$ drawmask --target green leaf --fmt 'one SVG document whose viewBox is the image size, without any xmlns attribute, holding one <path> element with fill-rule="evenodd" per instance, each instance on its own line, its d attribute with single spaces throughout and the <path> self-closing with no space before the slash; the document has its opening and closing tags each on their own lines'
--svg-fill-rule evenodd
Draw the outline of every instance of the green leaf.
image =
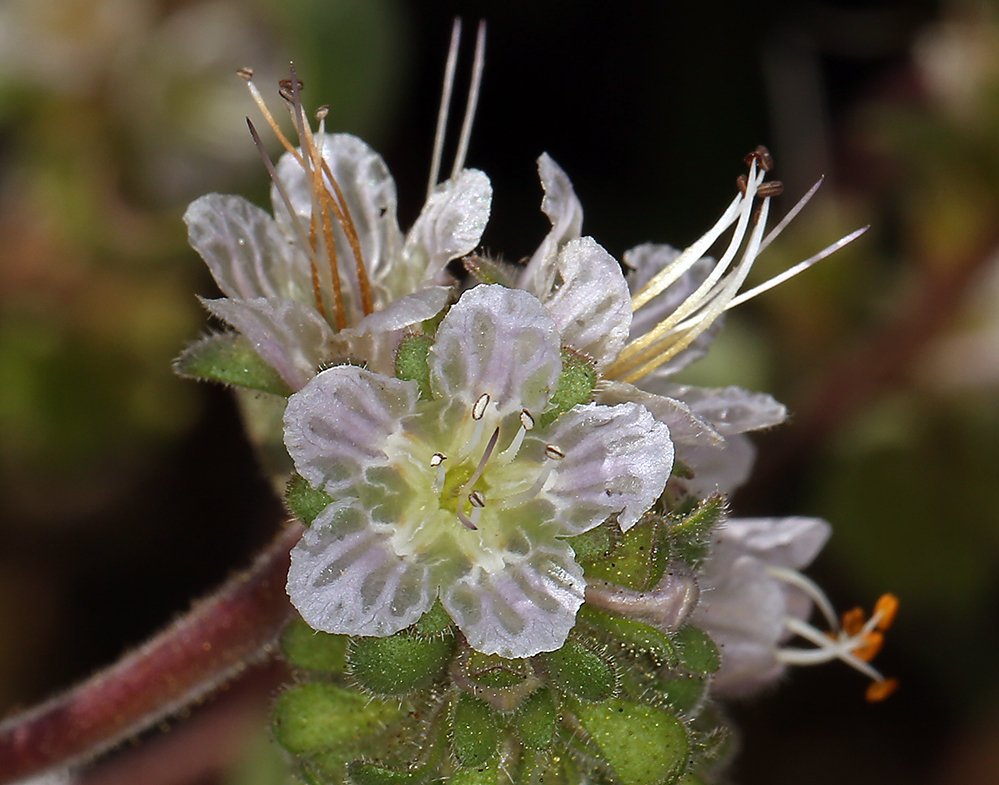
<svg viewBox="0 0 999 785">
<path fill-rule="evenodd" d="M 673 642 L 676 647 L 682 665 L 694 673 L 710 674 L 715 672 L 719 669 L 721 662 L 720 654 L 716 645 L 707 633 L 691 624 L 683 625 L 672 637 Z"/>
<path fill-rule="evenodd" d="M 314 488 L 302 477 L 295 472 L 287 482 L 285 493 L 285 503 L 294 517 L 306 526 L 311 525 L 317 516 L 334 501 L 324 490 Z"/>
<path fill-rule="evenodd" d="M 282 636 L 281 643 L 282 652 L 286 660 L 297 667 L 330 673 L 345 673 L 346 666 L 347 637 L 314 630 L 302 618 L 295 618 L 287 626 Z"/>
<path fill-rule="evenodd" d="M 564 692 L 587 701 L 601 701 L 613 696 L 617 686 L 616 674 L 611 664 L 597 654 L 576 641 L 570 639 L 557 651 L 540 654 L 552 683 Z"/>
<path fill-rule="evenodd" d="M 365 736 L 381 732 L 387 723 L 403 718 L 404 712 L 397 700 L 379 700 L 359 691 L 348 690 L 329 683 L 313 682 L 292 687 L 279 696 L 273 711 L 273 728 L 276 740 L 292 754 L 315 752 L 332 747 L 348 755 L 358 749 Z"/>
<path fill-rule="evenodd" d="M 430 400 L 432 396 L 430 385 L 430 376 L 428 358 L 429 351 L 435 341 L 431 336 L 421 333 L 412 333 L 403 338 L 397 351 L 395 362 L 395 371 L 398 379 L 416 381 L 420 390 L 420 397 L 424 400 Z"/>
<path fill-rule="evenodd" d="M 354 638 L 348 651 L 349 669 L 354 678 L 366 689 L 381 695 L 406 695 L 428 685 L 442 675 L 451 660 L 456 640 L 451 636 L 426 638 L 402 632 L 391 636 L 380 638 L 372 637 Z"/>
<path fill-rule="evenodd" d="M 497 712 L 487 704 L 463 692 L 458 699 L 455 706 L 452 721 L 452 739 L 455 754 L 463 767 L 478 767 L 488 762 L 495 754 L 498 746 L 500 718 Z"/>
<path fill-rule="evenodd" d="M 186 348 L 174 363 L 175 370 L 179 375 L 195 379 L 218 382 L 227 385 L 245 388 L 287 397 L 292 391 L 274 368 L 265 362 L 246 339 L 234 332 L 223 332 L 202 338 Z"/>
<path fill-rule="evenodd" d="M 684 772 L 689 754 L 689 743 L 686 730 L 681 722 L 671 713 L 663 709 L 620 699 L 613 699 L 602 703 L 582 704 L 577 713 L 581 723 L 598 747 L 622 785 L 667 785 L 675 782 Z"/>
</svg>

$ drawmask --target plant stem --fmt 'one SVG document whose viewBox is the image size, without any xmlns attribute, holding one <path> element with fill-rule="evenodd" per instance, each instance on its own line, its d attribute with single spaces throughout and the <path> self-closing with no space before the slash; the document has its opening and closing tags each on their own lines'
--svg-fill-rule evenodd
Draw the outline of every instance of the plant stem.
<svg viewBox="0 0 999 785">
<path fill-rule="evenodd" d="M 217 592 L 195 604 L 190 612 L 133 652 L 71 690 L 0 724 L 0 785 L 55 767 L 79 765 L 206 695 L 252 663 L 269 657 L 274 642 L 292 612 L 284 589 L 289 563 L 289 552 L 302 533 L 300 525 L 287 526 L 247 571 L 228 580 Z"/>
</svg>

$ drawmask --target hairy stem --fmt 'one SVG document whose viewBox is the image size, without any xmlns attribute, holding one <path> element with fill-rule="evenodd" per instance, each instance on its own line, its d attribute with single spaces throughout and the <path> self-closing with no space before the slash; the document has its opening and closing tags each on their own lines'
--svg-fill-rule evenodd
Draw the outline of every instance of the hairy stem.
<svg viewBox="0 0 999 785">
<path fill-rule="evenodd" d="M 214 594 L 195 604 L 189 613 L 112 666 L 65 693 L 0 724 L 0 783 L 8 783 L 52 767 L 80 764 L 206 695 L 251 663 L 265 659 L 292 611 L 284 589 L 289 563 L 289 551 L 301 534 L 301 526 L 287 526 L 247 572 L 232 577 Z"/>
</svg>

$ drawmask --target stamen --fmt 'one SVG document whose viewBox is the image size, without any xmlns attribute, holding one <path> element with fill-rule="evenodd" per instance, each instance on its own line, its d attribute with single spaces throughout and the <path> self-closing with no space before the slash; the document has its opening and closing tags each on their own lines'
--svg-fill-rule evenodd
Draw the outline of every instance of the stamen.
<svg viewBox="0 0 999 785">
<path fill-rule="evenodd" d="M 852 652 L 859 644 L 854 638 L 832 639 L 805 622 L 793 617 L 785 617 L 785 627 L 819 647 L 812 650 L 805 650 L 790 648 L 782 648 L 777 651 L 778 659 L 789 664 L 817 664 L 838 658 L 875 681 L 880 681 L 885 678 L 875 669 Z"/>
<path fill-rule="evenodd" d="M 247 81 L 247 85 L 252 97 L 272 131 L 281 143 L 283 147 L 302 164 L 302 156 L 286 137 L 270 112 L 258 89 L 252 80 L 253 70 L 249 68 L 241 68 L 237 73 L 242 78 Z"/>
<path fill-rule="evenodd" d="M 883 633 L 876 631 L 865 634 L 862 639 L 864 642 L 853 651 L 858 657 L 866 662 L 871 662 L 881 650 L 885 639 Z"/>
<path fill-rule="evenodd" d="M 478 528 L 477 524 L 462 513 L 461 510 L 457 510 L 457 516 L 460 522 L 469 530 L 476 531 Z M 473 510 L 473 518 L 475 514 L 475 510 Z"/>
<path fill-rule="evenodd" d="M 764 145 L 759 145 L 755 150 L 746 156 L 744 160 L 747 165 L 751 165 L 755 161 L 761 170 L 765 172 L 771 171 L 774 166 L 774 161 L 768 149 Z"/>
<path fill-rule="evenodd" d="M 863 630 L 866 617 L 863 608 L 856 607 L 843 613 L 841 617 L 841 625 L 844 632 L 851 637 L 859 635 Z"/>
<path fill-rule="evenodd" d="M 474 420 L 481 420 L 490 401 L 490 395 L 484 392 L 476 401 L 473 406 L 471 415 Z"/>
<path fill-rule="evenodd" d="M 436 476 L 432 486 L 432 493 L 439 494 L 443 489 L 446 477 L 446 472 L 443 463 L 447 457 L 440 453 L 435 453 L 430 460 L 430 466 L 436 469 Z"/>
<path fill-rule="evenodd" d="M 503 463 L 507 463 L 516 457 L 522 445 L 527 432 L 535 427 L 535 421 L 532 415 L 525 409 L 523 409 L 520 416 L 520 421 L 521 425 L 510 444 L 510 445 L 497 456 L 497 460 Z"/>
<path fill-rule="evenodd" d="M 761 253 L 790 223 L 800 212 L 821 186 L 826 176 L 822 175 L 816 182 L 798 201 L 768 234 L 765 238 L 761 245 L 760 249 Z"/>
<path fill-rule="evenodd" d="M 486 25 L 485 20 L 480 20 L 476 40 L 471 81 L 467 98 L 465 112 L 454 162 L 451 173 L 451 178 L 455 178 L 462 169 L 466 158 L 473 122 L 478 100 L 484 65 L 484 56 L 486 32 Z"/>
<path fill-rule="evenodd" d="M 875 605 L 872 619 L 877 619 L 876 628 L 882 631 L 887 631 L 893 624 L 898 611 L 899 603 L 898 598 L 891 594 L 885 594 L 880 597 Z"/>
<path fill-rule="evenodd" d="M 523 409 L 520 416 L 520 421 L 523 428 L 527 431 L 532 430 L 535 426 L 535 421 L 533 417 L 527 409 Z"/>
<path fill-rule="evenodd" d="M 548 444 L 545 448 L 545 456 L 550 459 L 558 461 L 562 460 L 566 457 L 564 452 L 561 451 L 558 447 Z"/>
<path fill-rule="evenodd" d="M 886 678 L 888 679 L 876 680 L 869 685 L 866 691 L 865 696 L 867 701 L 873 703 L 882 701 L 895 692 L 899 685 L 897 678 Z"/>
<path fill-rule="evenodd" d="M 469 502 L 476 508 L 485 508 L 485 499 L 482 493 L 477 490 L 473 490 L 468 496 Z"/>
<path fill-rule="evenodd" d="M 782 194 L 784 190 L 784 186 L 782 182 L 778 181 L 769 181 L 761 184 L 757 191 L 757 195 L 762 198 L 766 198 L 778 196 Z"/>
<path fill-rule="evenodd" d="M 798 571 L 787 568 L 769 565 L 766 569 L 767 574 L 776 579 L 800 589 L 811 598 L 827 621 L 831 629 L 839 630 L 839 620 L 831 603 L 822 589 L 814 581 Z"/>
<path fill-rule="evenodd" d="M 536 497 L 545 487 L 554 472 L 556 463 L 564 458 L 565 454 L 554 445 L 546 445 L 544 462 L 539 476 L 529 489 L 505 498 L 498 503 L 503 510 L 519 506 Z"/>
<path fill-rule="evenodd" d="M 445 69 L 445 73 L 441 99 L 438 115 L 427 194 L 427 200 L 431 197 L 438 181 L 451 99 L 454 83 L 461 32 L 461 18 L 455 18 L 452 29 L 451 39 Z"/>
<path fill-rule="evenodd" d="M 485 470 L 486 465 L 495 447 L 499 437 L 499 427 L 497 427 L 490 438 L 475 471 L 469 480 L 464 484 L 463 489 L 472 489 Z"/>
</svg>

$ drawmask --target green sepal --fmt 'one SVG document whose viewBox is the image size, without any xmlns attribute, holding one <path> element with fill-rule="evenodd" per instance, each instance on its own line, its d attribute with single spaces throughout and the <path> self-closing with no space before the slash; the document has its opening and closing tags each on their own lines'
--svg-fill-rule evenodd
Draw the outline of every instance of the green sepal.
<svg viewBox="0 0 999 785">
<path fill-rule="evenodd" d="M 686 728 L 672 713 L 664 709 L 620 699 L 613 699 L 606 702 L 580 705 L 576 713 L 582 725 L 594 742 L 622 785 L 671 785 L 685 773 L 689 752 L 689 742 Z"/>
<path fill-rule="evenodd" d="M 701 566 L 709 551 L 711 532 L 724 518 L 727 513 L 727 505 L 725 497 L 719 493 L 703 501 L 689 514 L 672 524 L 669 533 L 675 555 L 695 569 Z"/>
<path fill-rule="evenodd" d="M 651 655 L 658 663 L 671 667 L 678 663 L 678 655 L 672 642 L 667 635 L 649 625 L 630 619 L 614 615 L 585 604 L 577 611 L 577 620 L 606 633 L 628 646 Z"/>
<path fill-rule="evenodd" d="M 543 428 L 548 426 L 561 414 L 571 409 L 578 404 L 588 403 L 592 398 L 597 379 L 596 368 L 592 361 L 583 355 L 567 347 L 561 347 L 562 370 L 554 392 L 545 411 L 540 415 L 538 425 Z"/>
<path fill-rule="evenodd" d="M 670 545 L 658 516 L 647 515 L 628 531 L 621 539 L 612 553 L 605 558 L 584 565 L 584 572 L 588 581 L 604 580 L 637 591 L 646 591 L 655 587 L 661 579 L 670 560 Z"/>
<path fill-rule="evenodd" d="M 428 779 L 429 773 L 423 768 L 412 771 L 402 771 L 387 767 L 371 762 L 358 760 L 351 763 L 347 768 L 351 780 L 357 785 L 418 785 Z"/>
<path fill-rule="evenodd" d="M 533 678 L 533 672 L 529 664 L 526 660 L 507 659 L 495 654 L 485 654 L 472 650 L 463 664 L 463 669 L 467 678 L 477 686 L 493 690 L 505 690 L 519 687 L 527 680 Z"/>
<path fill-rule="evenodd" d="M 275 738 L 285 749 L 294 754 L 312 753 L 333 748 L 338 755 L 353 755 L 366 736 L 381 732 L 387 723 L 398 720 L 405 715 L 397 700 L 383 701 L 358 691 L 345 689 L 326 682 L 312 682 L 291 687 L 279 696 L 273 709 L 273 727 Z"/>
<path fill-rule="evenodd" d="M 540 657 L 545 666 L 552 684 L 565 693 L 587 701 L 601 701 L 614 696 L 617 686 L 617 677 L 613 666 L 598 654 L 574 640 L 570 639 L 558 650 L 541 654 Z"/>
<path fill-rule="evenodd" d="M 680 661 L 683 666 L 694 673 L 709 674 L 715 673 L 721 665 L 720 653 L 715 643 L 708 634 L 694 625 L 686 624 L 671 636 L 677 650 Z"/>
<path fill-rule="evenodd" d="M 388 637 L 361 637 L 352 639 L 347 654 L 350 674 L 365 689 L 378 695 L 407 695 L 430 684 L 442 675 L 447 668 L 455 648 L 454 636 L 421 637 L 404 631 Z"/>
<path fill-rule="evenodd" d="M 295 618 L 286 627 L 281 640 L 282 653 L 287 661 L 296 667 L 329 673 L 345 673 L 347 664 L 346 655 L 348 641 L 348 637 L 314 630 L 302 618 Z"/>
<path fill-rule="evenodd" d="M 488 762 L 496 754 L 499 738 L 500 716 L 491 706 L 463 692 L 455 703 L 452 719 L 452 742 L 455 755 L 463 767 L 478 767 Z"/>
<path fill-rule="evenodd" d="M 553 696 L 550 690 L 544 687 L 534 692 L 524 700 L 514 719 L 514 724 L 521 743 L 528 748 L 536 750 L 544 750 L 550 747 L 554 739 L 558 718 L 558 710 Z"/>
<path fill-rule="evenodd" d="M 438 598 L 433 605 L 413 626 L 413 631 L 418 635 L 425 637 L 438 637 L 451 630 L 453 621 Z"/>
<path fill-rule="evenodd" d="M 287 397 L 293 392 L 275 369 L 266 363 L 243 336 L 234 332 L 223 332 L 206 336 L 187 347 L 174 362 L 174 369 L 179 375 L 190 378 L 221 383 L 230 386 L 240 387 Z"/>
<path fill-rule="evenodd" d="M 601 559 L 609 555 L 617 545 L 621 537 L 620 529 L 616 521 L 610 520 L 582 534 L 564 539 L 573 550 L 577 563 L 583 564 Z"/>
<path fill-rule="evenodd" d="M 301 475 L 294 473 L 288 480 L 285 491 L 285 503 L 292 515 L 303 524 L 307 526 L 311 525 L 315 518 L 334 501 L 324 490 L 313 488 Z"/>
<path fill-rule="evenodd" d="M 653 692 L 658 699 L 680 715 L 691 716 L 696 713 L 704 698 L 707 686 L 706 680 L 702 677 L 682 675 L 677 675 L 674 677 L 658 679 L 653 683 Z"/>
<path fill-rule="evenodd" d="M 447 785 L 497 785 L 499 778 L 499 759 L 497 755 L 489 764 L 475 767 L 459 768 L 455 770 L 447 781 Z"/>
<path fill-rule="evenodd" d="M 514 288 L 519 268 L 509 263 L 477 255 L 472 253 L 461 260 L 466 270 L 480 284 L 498 284 L 510 288 Z"/>
<path fill-rule="evenodd" d="M 429 335 L 422 333 L 412 333 L 405 336 L 402 340 L 397 351 L 395 361 L 395 372 L 398 379 L 416 381 L 419 387 L 421 399 L 428 400 L 432 398 L 428 357 L 430 349 L 433 345 L 434 339 Z"/>
</svg>

